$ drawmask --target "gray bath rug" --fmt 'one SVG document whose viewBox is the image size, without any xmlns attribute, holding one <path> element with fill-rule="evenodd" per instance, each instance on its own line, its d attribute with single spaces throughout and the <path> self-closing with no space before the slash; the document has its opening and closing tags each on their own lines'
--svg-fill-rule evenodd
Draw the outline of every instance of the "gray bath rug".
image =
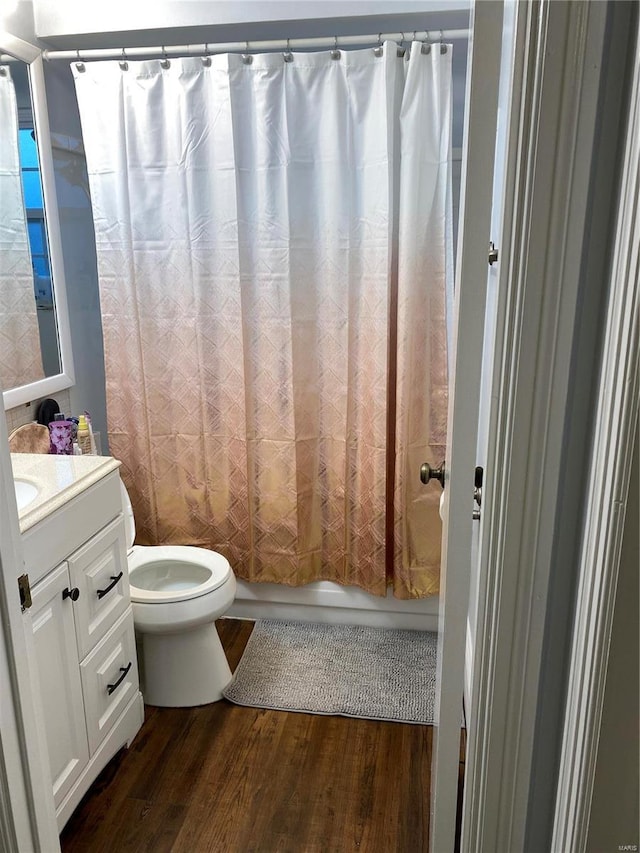
<svg viewBox="0 0 640 853">
<path fill-rule="evenodd" d="M 433 724 L 436 663 L 437 633 L 431 632 L 269 620 L 261 620 L 256 623 L 231 683 L 224 692 L 226 698 L 237 704 L 270 709 L 337 715 L 421 724 Z"/>
</svg>

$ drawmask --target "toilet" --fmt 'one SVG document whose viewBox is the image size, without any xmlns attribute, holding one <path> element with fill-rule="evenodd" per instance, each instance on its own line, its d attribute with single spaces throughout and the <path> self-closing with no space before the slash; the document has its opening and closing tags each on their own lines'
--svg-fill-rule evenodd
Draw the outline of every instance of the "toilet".
<svg viewBox="0 0 640 853">
<path fill-rule="evenodd" d="M 211 703 L 219 700 L 232 675 L 214 623 L 232 605 L 236 590 L 235 576 L 228 562 L 221 554 L 201 548 L 188 546 L 135 546 L 135 525 L 130 499 L 121 480 L 122 502 L 127 540 L 130 592 L 139 654 L 143 697 L 146 704 L 165 707 L 189 707 Z"/>
</svg>

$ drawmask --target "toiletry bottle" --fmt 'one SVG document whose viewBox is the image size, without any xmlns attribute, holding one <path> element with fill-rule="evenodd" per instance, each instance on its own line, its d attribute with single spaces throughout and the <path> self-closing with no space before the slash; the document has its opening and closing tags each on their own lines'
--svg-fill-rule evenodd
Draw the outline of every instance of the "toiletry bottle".
<svg viewBox="0 0 640 853">
<path fill-rule="evenodd" d="M 91 453 L 91 439 L 89 429 L 84 415 L 80 415 L 77 432 L 77 443 L 83 455 Z"/>
<path fill-rule="evenodd" d="M 93 430 L 91 418 L 90 414 L 86 410 L 84 413 L 88 428 L 89 429 L 91 453 L 93 455 L 97 455 L 96 443 Z"/>
</svg>

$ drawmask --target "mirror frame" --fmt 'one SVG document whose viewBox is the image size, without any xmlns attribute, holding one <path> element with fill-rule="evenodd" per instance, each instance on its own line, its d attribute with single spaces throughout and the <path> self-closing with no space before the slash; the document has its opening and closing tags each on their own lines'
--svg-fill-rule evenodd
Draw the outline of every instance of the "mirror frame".
<svg viewBox="0 0 640 853">
<path fill-rule="evenodd" d="M 28 64 L 34 125 L 37 141 L 51 272 L 52 276 L 61 372 L 45 378 L 3 392 L 5 410 L 42 398 L 73 386 L 75 382 L 70 326 L 55 182 L 46 97 L 42 54 L 39 48 L 0 29 L 0 52 L 5 52 Z"/>
</svg>

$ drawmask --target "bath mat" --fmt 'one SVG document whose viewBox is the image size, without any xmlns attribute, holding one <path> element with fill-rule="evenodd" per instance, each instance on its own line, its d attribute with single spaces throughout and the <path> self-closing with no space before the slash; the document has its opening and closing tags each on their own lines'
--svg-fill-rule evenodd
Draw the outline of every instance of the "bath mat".
<svg viewBox="0 0 640 853">
<path fill-rule="evenodd" d="M 255 707 L 329 715 L 337 715 L 421 724 L 432 724 L 434 720 L 437 633 L 431 632 L 271 620 L 261 620 L 256 623 L 231 683 L 224 692 L 226 698 L 237 704 Z"/>
</svg>

